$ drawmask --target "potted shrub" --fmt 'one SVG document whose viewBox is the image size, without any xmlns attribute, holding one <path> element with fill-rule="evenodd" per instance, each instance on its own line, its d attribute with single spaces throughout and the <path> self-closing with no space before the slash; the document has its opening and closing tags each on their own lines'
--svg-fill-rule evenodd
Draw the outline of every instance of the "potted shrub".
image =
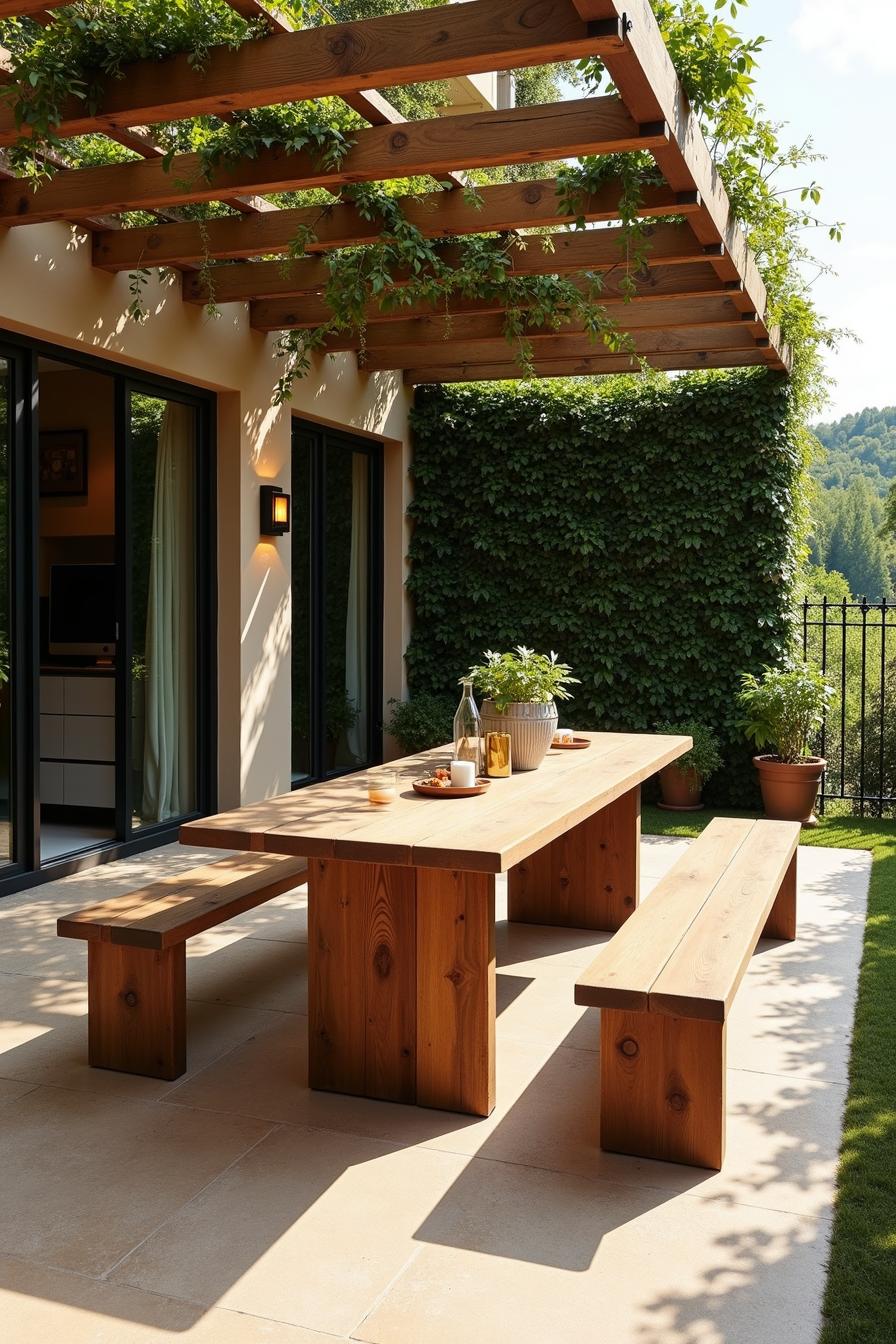
<svg viewBox="0 0 896 1344">
<path fill-rule="evenodd" d="M 722 759 L 717 737 L 711 728 L 697 721 L 687 721 L 679 723 L 662 723 L 657 725 L 657 732 L 670 735 L 691 737 L 693 744 L 692 748 L 682 756 L 659 771 L 662 799 L 659 806 L 667 810 L 680 811 L 700 810 L 703 806 L 702 795 L 702 784 L 721 767 Z"/>
<path fill-rule="evenodd" d="M 509 733 L 511 740 L 511 760 L 513 770 L 529 770 L 538 768 L 547 753 L 558 724 L 557 701 L 572 698 L 567 686 L 578 682 L 568 665 L 557 661 L 557 654 L 544 655 L 520 645 L 514 651 L 506 653 L 485 652 L 485 664 L 469 668 L 475 687 L 484 697 L 481 709 L 482 732 L 496 731 Z"/>
<path fill-rule="evenodd" d="M 759 749 L 772 745 L 776 753 L 754 756 L 754 764 L 758 772 L 765 812 L 769 818 L 800 821 L 805 826 L 815 826 L 814 806 L 826 762 L 822 757 L 807 755 L 810 736 L 820 724 L 833 691 L 819 670 L 800 663 L 782 670 L 766 667 L 760 678 L 744 673 L 738 702 L 745 715 L 741 724 L 747 736 Z"/>
</svg>

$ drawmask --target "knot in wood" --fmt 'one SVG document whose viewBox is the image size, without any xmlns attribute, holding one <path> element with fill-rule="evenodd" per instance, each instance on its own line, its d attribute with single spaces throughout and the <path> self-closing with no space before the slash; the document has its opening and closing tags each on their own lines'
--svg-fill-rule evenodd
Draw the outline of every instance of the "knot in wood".
<svg viewBox="0 0 896 1344">
<path fill-rule="evenodd" d="M 448 31 L 443 29 L 438 32 L 434 37 L 433 41 L 436 45 L 448 42 L 450 38 Z"/>
<path fill-rule="evenodd" d="M 330 53 L 336 56 L 342 56 L 346 51 L 348 47 L 348 40 L 344 37 L 339 37 L 332 40 L 328 43 L 328 49 Z"/>
<path fill-rule="evenodd" d="M 126 1005 L 130 1007 L 136 1006 L 138 1002 L 138 997 L 135 991 L 131 990 L 127 990 L 122 996 Z"/>
<path fill-rule="evenodd" d="M 618 1047 L 620 1051 L 626 1058 L 635 1058 L 639 1052 L 639 1048 L 637 1043 L 633 1038 L 627 1037 L 620 1042 Z"/>
<path fill-rule="evenodd" d="M 523 191 L 523 198 L 524 202 L 531 205 L 535 205 L 541 200 L 542 194 L 541 190 L 534 185 L 530 185 Z"/>
<path fill-rule="evenodd" d="M 521 28 L 532 29 L 542 26 L 548 14 L 549 10 L 541 0 L 536 0 L 536 2 L 528 6 L 519 16 L 518 23 Z"/>
<path fill-rule="evenodd" d="M 377 947 L 374 955 L 373 962 L 376 973 L 381 979 L 386 979 L 390 974 L 392 967 L 392 952 L 386 943 L 380 943 Z"/>
<path fill-rule="evenodd" d="M 623 901 L 623 904 L 627 907 L 632 908 L 634 905 L 634 896 L 626 896 Z"/>
<path fill-rule="evenodd" d="M 674 1092 L 669 1095 L 668 1100 L 670 1107 L 673 1111 L 680 1112 L 685 1110 L 689 1101 L 686 1096 L 679 1092 Z"/>
<path fill-rule="evenodd" d="M 390 145 L 392 149 L 397 150 L 405 148 L 409 142 L 409 137 L 403 132 L 397 130 L 390 138 Z"/>
<path fill-rule="evenodd" d="M 448 973 L 446 977 L 455 988 L 459 987 L 463 982 L 464 977 L 461 971 L 456 966 Z"/>
</svg>

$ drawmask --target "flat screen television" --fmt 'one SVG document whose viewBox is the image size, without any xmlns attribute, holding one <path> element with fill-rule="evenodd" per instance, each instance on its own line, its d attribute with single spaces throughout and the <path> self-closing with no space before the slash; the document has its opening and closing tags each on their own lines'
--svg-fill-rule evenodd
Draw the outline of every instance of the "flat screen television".
<svg viewBox="0 0 896 1344">
<path fill-rule="evenodd" d="M 51 655 L 114 655 L 117 635 L 115 566 L 110 564 L 51 565 L 49 589 L 49 651 Z"/>
</svg>

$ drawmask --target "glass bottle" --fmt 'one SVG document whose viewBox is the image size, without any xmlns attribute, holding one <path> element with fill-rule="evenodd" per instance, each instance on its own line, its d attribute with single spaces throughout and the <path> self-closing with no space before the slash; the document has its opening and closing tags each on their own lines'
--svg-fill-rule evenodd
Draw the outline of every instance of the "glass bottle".
<svg viewBox="0 0 896 1344">
<path fill-rule="evenodd" d="M 477 778 L 483 771 L 480 715 L 473 695 L 472 678 L 461 678 L 463 689 L 462 697 L 454 718 L 454 758 L 458 760 L 466 760 L 474 762 Z"/>
</svg>

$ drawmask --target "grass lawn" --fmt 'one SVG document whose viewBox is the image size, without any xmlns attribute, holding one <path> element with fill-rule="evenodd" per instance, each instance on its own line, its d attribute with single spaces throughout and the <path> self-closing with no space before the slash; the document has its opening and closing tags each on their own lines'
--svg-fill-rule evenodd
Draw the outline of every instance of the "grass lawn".
<svg viewBox="0 0 896 1344">
<path fill-rule="evenodd" d="M 896 1339 L 896 823 L 850 818 L 824 818 L 815 830 L 804 832 L 801 844 L 869 850 L 873 860 L 850 1065 L 849 1086 L 838 1175 L 837 1198 L 820 1344 L 893 1344 Z M 641 826 L 645 834 L 695 836 L 710 820 L 712 813 L 687 814 L 686 819 L 645 806 Z"/>
</svg>

